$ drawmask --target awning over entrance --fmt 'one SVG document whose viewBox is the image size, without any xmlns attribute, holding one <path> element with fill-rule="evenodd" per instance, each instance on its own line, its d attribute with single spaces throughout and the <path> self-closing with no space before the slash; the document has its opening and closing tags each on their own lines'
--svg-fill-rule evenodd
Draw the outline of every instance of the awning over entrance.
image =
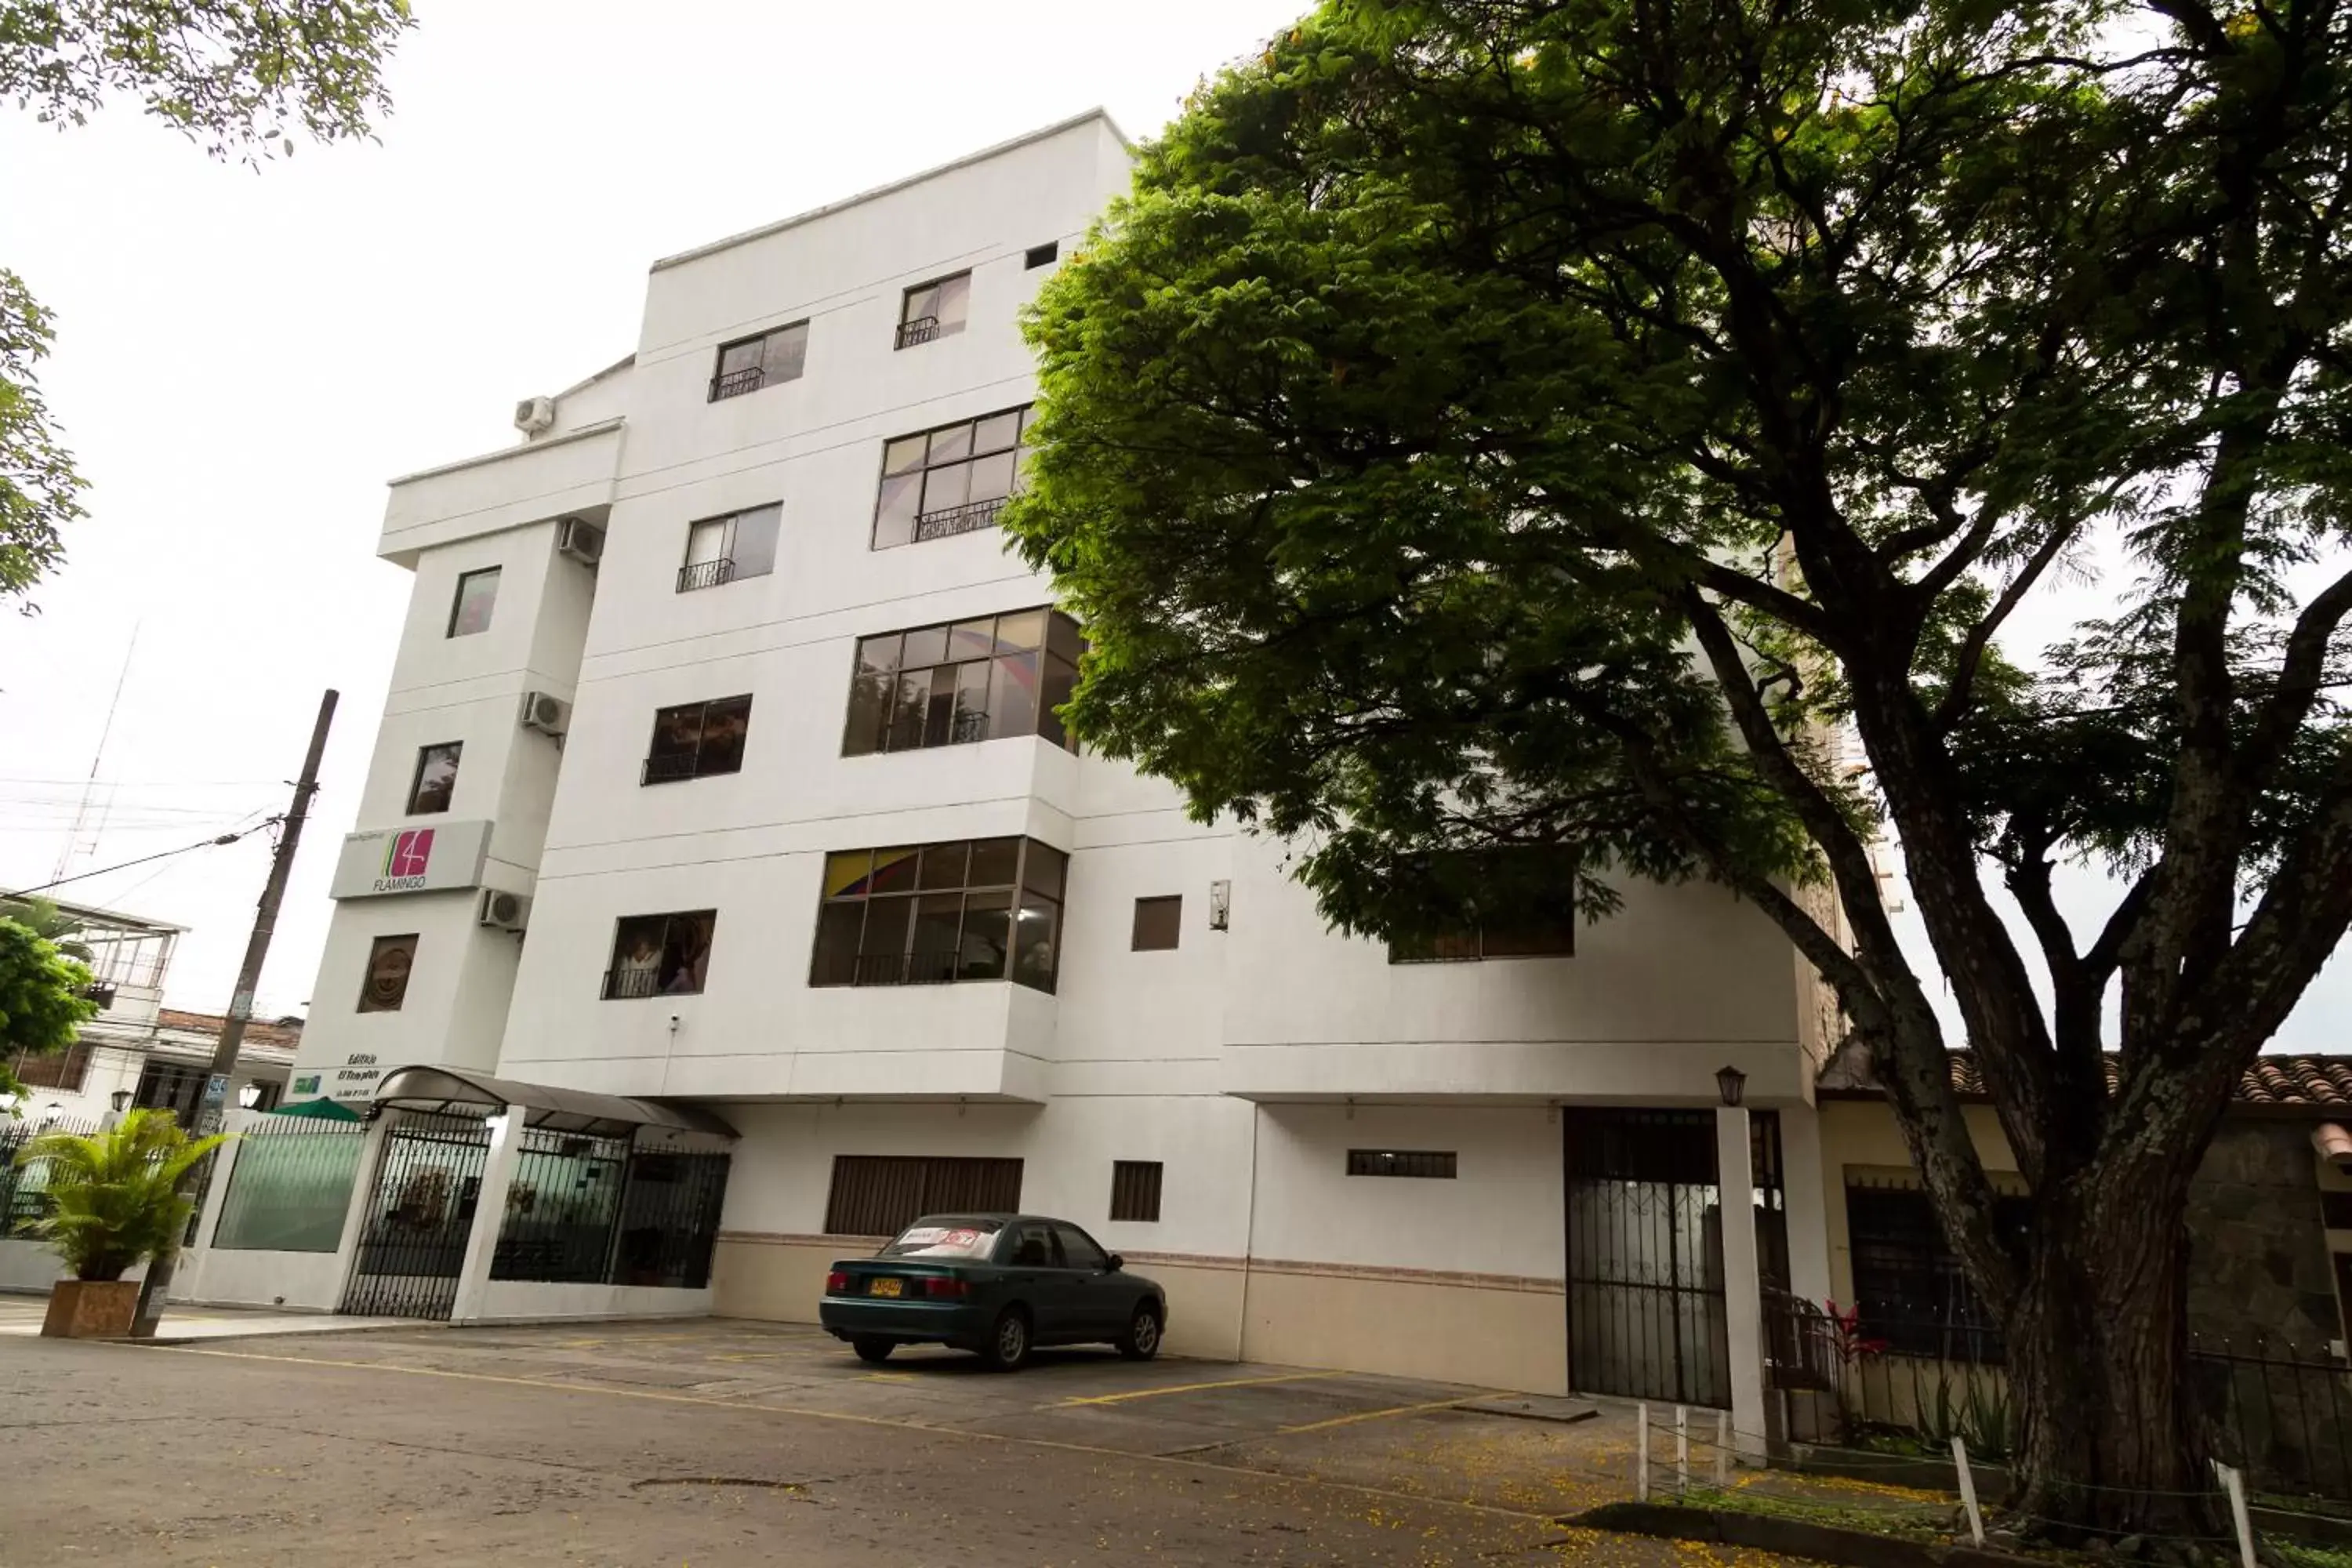
<svg viewBox="0 0 2352 1568">
<path fill-rule="evenodd" d="M 529 1127 L 598 1135 L 625 1136 L 639 1126 L 665 1127 L 736 1137 L 736 1131 L 721 1119 L 698 1106 L 647 1100 L 521 1082 L 443 1067 L 408 1066 L 390 1069 L 379 1082 L 373 1098 L 375 1105 L 426 1111 L 454 1111 L 460 1108 L 484 1113 L 509 1104 L 524 1107 Z"/>
</svg>

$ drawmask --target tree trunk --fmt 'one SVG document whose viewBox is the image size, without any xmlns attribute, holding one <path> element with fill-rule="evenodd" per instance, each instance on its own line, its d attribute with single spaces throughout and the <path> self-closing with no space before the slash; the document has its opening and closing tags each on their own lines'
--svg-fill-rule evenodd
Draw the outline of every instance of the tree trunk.
<svg viewBox="0 0 2352 1568">
<path fill-rule="evenodd" d="M 2202 1427 L 2189 1378 L 2186 1293 L 2189 1243 L 2184 1221 L 2189 1170 L 2175 1158 L 2167 1169 L 2147 1159 L 2085 1171 L 2037 1201 L 2025 1281 L 2006 1319 L 2009 1380 L 2019 1426 L 2017 1510 L 2035 1521 L 2029 1529 L 2060 1542 L 2140 1534 L 2172 1539 L 2228 1534 L 2214 1501 Z"/>
</svg>

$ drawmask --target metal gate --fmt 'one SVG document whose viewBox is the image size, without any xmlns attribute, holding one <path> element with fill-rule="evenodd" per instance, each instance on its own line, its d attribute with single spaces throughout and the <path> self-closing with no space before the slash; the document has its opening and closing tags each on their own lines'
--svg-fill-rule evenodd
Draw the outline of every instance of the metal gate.
<svg viewBox="0 0 2352 1568">
<path fill-rule="evenodd" d="M 1728 1354 L 1715 1114 L 1712 1110 L 1580 1110 L 1564 1113 L 1569 1352 L 1571 1385 L 1580 1391 L 1724 1408 L 1729 1405 Z M 1777 1116 L 1759 1111 L 1750 1117 L 1759 1272 L 1785 1283 L 1787 1256 Z"/>
<path fill-rule="evenodd" d="M 488 1154 L 489 1131 L 478 1118 L 402 1112 L 388 1132 L 369 1199 L 354 1268 L 340 1308 L 344 1313 L 446 1320 L 451 1313 Z"/>
</svg>

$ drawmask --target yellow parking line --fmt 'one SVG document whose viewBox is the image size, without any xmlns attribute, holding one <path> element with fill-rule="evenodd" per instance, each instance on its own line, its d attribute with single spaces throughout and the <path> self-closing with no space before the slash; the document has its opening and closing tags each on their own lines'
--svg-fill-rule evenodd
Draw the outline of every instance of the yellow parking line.
<svg viewBox="0 0 2352 1568">
<path fill-rule="evenodd" d="M 1471 1402 L 1496 1396 L 1488 1394 L 1471 1394 L 1445 1400 L 1354 1413 L 1319 1421 L 1278 1428 L 1282 1435 L 1307 1432 L 1381 1418 L 1457 1407 Z"/>
<path fill-rule="evenodd" d="M 1101 1395 L 1074 1397 L 1059 1402 L 1062 1406 L 1079 1406 L 1114 1404 L 1153 1397 L 1235 1387 L 1264 1385 L 1329 1378 L 1345 1374 L 1336 1371 L 1319 1371 L 1200 1383 L 1144 1389 Z"/>
</svg>

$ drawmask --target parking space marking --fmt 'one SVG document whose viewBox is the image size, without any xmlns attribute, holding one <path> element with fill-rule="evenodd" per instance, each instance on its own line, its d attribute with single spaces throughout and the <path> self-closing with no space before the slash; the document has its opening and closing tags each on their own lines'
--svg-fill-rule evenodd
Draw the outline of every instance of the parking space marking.
<svg viewBox="0 0 2352 1568">
<path fill-rule="evenodd" d="M 1024 1446 L 1097 1456 L 1145 1465 L 1168 1465 L 1229 1477 L 1245 1475 L 1289 1485 L 1322 1488 L 1415 1507 L 1457 1510 L 1552 1525 L 1552 1514 L 1500 1505 L 1422 1494 L 1312 1476 L 1299 1476 L 1171 1455 L 1157 1455 L 1056 1439 L 1014 1436 L 815 1408 L 639 1389 L 582 1384 L 544 1379 L 421 1367 L 398 1363 L 142 1344 L 138 1342 L 85 1342 L 128 1353 L 170 1353 L 428 1376 L 590 1395 L 682 1404 L 743 1412 L 759 1412 L 914 1432 L 940 1437 Z M 1370 1413 L 1373 1415 L 1402 1414 L 1401 1410 Z M 1304 1375 L 1338 1376 L 1339 1372 Z M 1464 1399 L 1489 1397 L 1471 1394 Z"/>
<path fill-rule="evenodd" d="M 1315 1422 L 1277 1428 L 1278 1435 L 1287 1435 L 1314 1431 L 1367 1421 L 1456 1407 L 1475 1401 L 1496 1397 L 1490 1394 L 1470 1394 L 1445 1400 L 1354 1413 Z"/>
<path fill-rule="evenodd" d="M 1239 1387 L 1256 1386 L 1333 1378 L 1347 1374 L 1337 1371 L 1315 1371 L 1258 1377 L 1232 1379 L 1135 1390 L 1106 1394 L 1066 1398 L 1047 1408 L 1110 1405 L 1160 1396 Z"/>
</svg>

